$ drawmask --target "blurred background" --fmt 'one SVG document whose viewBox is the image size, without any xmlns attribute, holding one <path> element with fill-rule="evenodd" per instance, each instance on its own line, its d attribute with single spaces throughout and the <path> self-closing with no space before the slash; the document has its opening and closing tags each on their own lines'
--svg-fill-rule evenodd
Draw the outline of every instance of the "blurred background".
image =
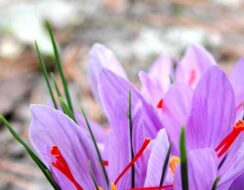
<svg viewBox="0 0 244 190">
<path fill-rule="evenodd" d="M 125 68 L 131 80 L 137 85 L 138 81 L 137 74 L 139 70 L 146 70 L 159 54 L 163 52 L 172 56 L 175 60 L 179 60 L 187 46 L 191 43 L 202 44 L 212 53 L 220 65 L 227 73 L 231 72 L 233 65 L 244 53 L 244 2 L 240 0 L 157 0 L 47 0 L 41 1 L 35 0 L 0 0 L 0 113 L 7 118 L 18 133 L 28 142 L 28 125 L 30 121 L 29 103 L 47 103 L 49 98 L 44 80 L 41 74 L 33 44 L 37 40 L 47 63 L 49 71 L 55 72 L 50 41 L 45 28 L 44 20 L 48 19 L 52 24 L 56 38 L 58 42 L 66 75 L 69 81 L 69 85 L 75 106 L 83 103 L 90 117 L 97 121 L 101 121 L 103 117 L 92 97 L 86 74 L 87 54 L 92 45 L 97 42 L 104 44 L 114 51 L 116 55 Z M 0 190 L 47 190 L 51 188 L 20 145 L 15 142 L 7 130 L 0 126 Z"/>
</svg>

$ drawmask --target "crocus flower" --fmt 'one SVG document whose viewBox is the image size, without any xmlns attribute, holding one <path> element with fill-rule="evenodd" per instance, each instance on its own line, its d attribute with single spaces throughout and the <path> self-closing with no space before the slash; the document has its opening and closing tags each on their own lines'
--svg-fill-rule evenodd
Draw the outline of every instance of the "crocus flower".
<svg viewBox="0 0 244 190">
<path fill-rule="evenodd" d="M 165 107 L 162 108 L 162 113 L 164 116 L 164 125 L 175 148 L 173 152 L 176 157 L 179 153 L 178 147 L 179 141 L 179 131 L 182 126 L 186 126 L 187 135 L 186 135 L 189 158 L 189 171 L 190 189 L 209 189 L 218 175 L 220 178 L 218 189 L 228 189 L 236 178 L 243 173 L 244 165 L 243 159 L 244 157 L 244 144 L 242 132 L 244 128 L 244 121 L 236 121 L 235 95 L 231 83 L 223 72 L 215 66 L 211 66 L 205 73 L 198 83 L 194 92 L 189 88 L 183 85 L 173 85 L 169 91 L 165 96 Z M 181 189 L 179 170 L 176 175 L 176 179 L 174 185 L 175 189 Z"/>
<path fill-rule="evenodd" d="M 99 160 L 84 122 L 79 113 L 75 114 L 77 124 L 67 117 L 62 112 L 47 106 L 35 105 L 32 106 L 32 121 L 30 129 L 30 134 L 31 142 L 43 161 L 51 172 L 61 189 L 94 189 L 95 187 L 88 166 L 89 162 L 96 182 L 102 189 L 113 188 L 122 189 L 138 187 L 143 187 L 146 175 L 147 167 L 147 161 L 149 158 L 150 151 L 146 149 L 150 141 L 148 137 L 152 139 L 157 136 L 157 132 L 163 127 L 156 115 L 154 110 L 134 87 L 128 82 L 123 74 L 118 75 L 113 72 L 123 72 L 113 56 L 111 52 L 100 45 L 96 45 L 92 50 L 90 54 L 90 77 L 95 94 L 108 118 L 110 125 L 110 129 L 109 134 L 105 134 L 104 130 L 99 129 L 98 125 L 90 120 L 92 129 L 95 130 L 94 134 L 98 142 L 102 144 L 104 151 L 101 150 L 108 175 L 105 179 L 100 165 Z M 133 129 L 133 136 L 131 139 L 129 134 L 128 103 L 128 92 L 130 91 L 132 95 L 131 105 Z M 111 61 L 115 64 L 114 69 L 106 69 L 106 64 Z M 135 180 L 133 186 L 130 170 L 134 167 Z M 133 147 L 134 156 L 131 158 L 131 147 Z M 100 64 L 94 65 L 97 57 Z M 101 52 L 100 56 L 94 57 L 94 51 L 97 56 Z M 161 188 L 157 183 L 156 188 Z M 108 138 L 105 141 L 103 135 Z M 115 87 L 119 84 L 119 88 Z M 154 126 L 153 128 L 148 126 Z"/>
<path fill-rule="evenodd" d="M 30 138 L 31 142 L 41 159 L 51 172 L 53 177 L 61 189 L 74 189 L 78 190 L 85 189 L 95 189 L 95 187 L 92 177 L 93 174 L 96 182 L 101 189 L 123 189 L 127 187 L 127 182 L 124 178 L 128 180 L 126 174 L 131 167 L 142 155 L 150 142 L 150 139 L 145 139 L 142 145 L 131 162 L 129 159 L 126 167 L 121 169 L 116 178 L 109 178 L 109 184 L 107 184 L 106 179 L 103 174 L 102 168 L 99 164 L 99 159 L 97 155 L 93 144 L 92 143 L 91 138 L 84 126 L 79 126 L 72 120 L 65 115 L 60 111 L 56 110 L 49 106 L 41 105 L 31 105 L 32 121 L 30 127 Z M 108 167 L 109 176 L 113 176 L 113 173 L 117 174 L 116 171 L 121 168 L 120 166 L 126 157 L 120 153 L 120 160 L 113 159 L 113 166 L 111 159 L 109 160 L 112 167 Z M 121 151 L 125 151 L 125 150 L 117 148 L 121 147 L 116 145 L 121 142 L 115 140 L 111 142 L 114 149 L 110 148 L 111 154 L 115 156 Z M 89 163 L 92 165 L 89 171 Z"/>
<path fill-rule="evenodd" d="M 173 61 L 167 56 L 163 54 L 159 57 L 151 67 L 147 73 L 142 71 L 139 74 L 142 86 L 142 94 L 154 107 L 161 108 L 163 104 L 163 99 L 171 84 L 174 81 L 178 83 L 185 83 L 194 88 L 206 70 L 211 66 L 216 65 L 214 58 L 202 47 L 198 45 L 192 45 L 187 48 L 187 51 L 183 57 L 177 64 L 176 70 L 173 69 Z"/>
</svg>

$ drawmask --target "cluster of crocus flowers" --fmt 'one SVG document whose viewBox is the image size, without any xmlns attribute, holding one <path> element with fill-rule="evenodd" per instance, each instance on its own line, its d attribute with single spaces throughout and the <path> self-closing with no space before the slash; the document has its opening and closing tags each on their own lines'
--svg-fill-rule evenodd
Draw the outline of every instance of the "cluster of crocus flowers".
<svg viewBox="0 0 244 190">
<path fill-rule="evenodd" d="M 43 105 L 31 105 L 32 119 L 30 130 L 30 139 L 35 149 L 50 171 L 53 177 L 61 189 L 153 189 L 184 189 L 181 177 L 179 141 L 181 128 L 185 127 L 186 133 L 188 182 L 187 187 L 191 189 L 239 189 L 243 186 L 242 174 L 244 170 L 244 155 L 242 131 L 244 131 L 243 108 L 244 93 L 242 72 L 244 71 L 244 60 L 239 60 L 230 79 L 216 65 L 215 61 L 208 52 L 201 47 L 195 45 L 190 47 L 184 57 L 178 64 L 175 72 L 171 60 L 165 56 L 161 56 L 147 73 L 141 71 L 139 75 L 142 83 L 142 90 L 138 90 L 129 82 L 123 69 L 110 50 L 101 45 L 97 44 L 90 51 L 88 63 L 88 72 L 94 96 L 101 106 L 109 122 L 109 130 L 103 128 L 90 119 L 86 120 L 79 112 L 75 113 L 76 122 L 59 110 Z M 88 121 L 98 145 L 102 162 L 99 162 L 99 158 L 85 122 Z M 164 170 L 164 178 L 161 177 Z"/>
<path fill-rule="evenodd" d="M 147 72 L 140 71 L 139 76 L 141 83 L 141 90 L 137 89 L 129 82 L 125 72 L 111 51 L 102 45 L 96 43 L 90 51 L 88 62 L 88 75 L 94 97 L 100 105 L 108 120 L 109 128 L 104 128 L 90 119 L 86 115 L 63 106 L 59 108 L 48 105 L 31 105 L 32 120 L 30 127 L 30 140 L 39 157 L 48 170 L 57 185 L 57 189 L 68 190 L 124 190 L 128 189 L 135 190 L 173 189 L 178 190 L 209 190 L 213 189 L 224 190 L 228 189 L 235 190 L 244 188 L 244 125 L 243 117 L 244 93 L 244 60 L 242 59 L 237 63 L 229 79 L 217 66 L 212 56 L 202 47 L 195 45 L 190 46 L 182 60 L 178 62 L 175 68 L 171 59 L 165 55 L 161 55 Z"/>
</svg>

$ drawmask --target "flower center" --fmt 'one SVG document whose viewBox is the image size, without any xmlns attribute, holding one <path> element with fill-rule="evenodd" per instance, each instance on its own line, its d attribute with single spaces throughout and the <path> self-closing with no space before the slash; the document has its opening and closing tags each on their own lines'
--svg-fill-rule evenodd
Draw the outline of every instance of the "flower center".
<svg viewBox="0 0 244 190">
<path fill-rule="evenodd" d="M 193 85 L 194 81 L 195 83 L 196 77 L 196 70 L 194 69 L 192 69 L 190 73 L 190 75 L 188 83 L 189 85 Z"/>
<path fill-rule="evenodd" d="M 51 152 L 51 154 L 56 160 L 53 162 L 51 162 L 51 165 L 57 169 L 65 175 L 72 183 L 76 188 L 78 190 L 83 190 L 83 189 L 75 179 L 72 174 L 68 165 L 65 159 L 62 155 L 58 147 L 59 146 L 54 145 L 51 149 L 50 154 Z"/>
<path fill-rule="evenodd" d="M 235 140 L 239 135 L 243 130 L 244 132 L 244 121 L 240 120 L 234 125 L 232 132 L 229 133 L 216 148 L 215 150 L 218 154 L 218 157 L 220 157 L 227 152 Z"/>
</svg>

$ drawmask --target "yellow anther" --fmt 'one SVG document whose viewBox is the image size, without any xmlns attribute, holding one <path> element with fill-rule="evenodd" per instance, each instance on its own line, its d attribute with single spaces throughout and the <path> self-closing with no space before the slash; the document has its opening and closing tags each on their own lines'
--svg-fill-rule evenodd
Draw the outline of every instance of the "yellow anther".
<svg viewBox="0 0 244 190">
<path fill-rule="evenodd" d="M 99 190 L 103 190 L 103 188 L 102 187 L 98 187 Z"/>
<path fill-rule="evenodd" d="M 180 161 L 180 158 L 175 156 L 173 156 L 169 163 L 169 166 L 171 171 L 175 176 L 176 168 L 177 166 Z"/>
<path fill-rule="evenodd" d="M 111 185 L 111 190 L 117 190 L 117 188 L 115 184 L 113 182 Z"/>
</svg>

